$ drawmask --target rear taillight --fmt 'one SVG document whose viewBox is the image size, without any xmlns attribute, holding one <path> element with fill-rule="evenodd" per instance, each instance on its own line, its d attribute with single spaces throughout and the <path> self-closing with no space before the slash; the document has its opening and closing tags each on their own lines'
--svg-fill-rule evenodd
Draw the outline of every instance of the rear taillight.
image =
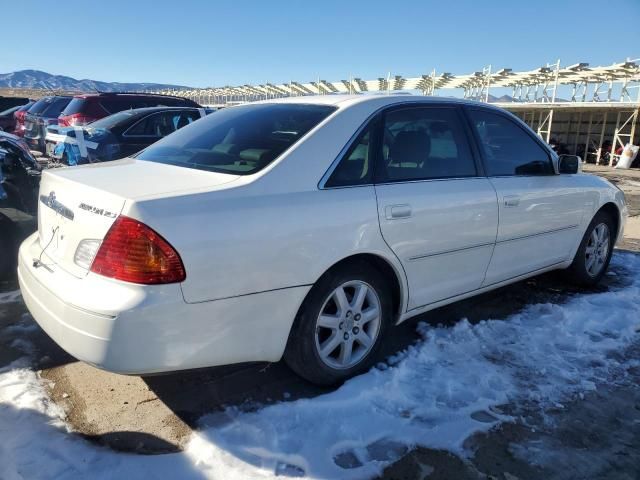
<svg viewBox="0 0 640 480">
<path fill-rule="evenodd" d="M 61 126 L 80 126 L 85 125 L 92 122 L 96 120 L 96 118 L 84 115 L 77 113 L 79 114 L 74 114 L 62 116 L 58 117 L 58 124 Z"/>
<path fill-rule="evenodd" d="M 119 216 L 107 233 L 94 259 L 90 270 L 94 273 L 132 283 L 147 284 L 163 284 L 181 282 L 187 277 L 182 261 L 174 248 L 157 233 L 143 223 L 125 216 Z"/>
</svg>

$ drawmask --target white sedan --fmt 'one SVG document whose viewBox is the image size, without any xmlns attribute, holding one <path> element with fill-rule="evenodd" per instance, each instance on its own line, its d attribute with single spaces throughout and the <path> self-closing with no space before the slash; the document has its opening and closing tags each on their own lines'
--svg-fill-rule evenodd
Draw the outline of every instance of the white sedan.
<svg viewBox="0 0 640 480">
<path fill-rule="evenodd" d="M 285 360 L 299 375 L 323 385 L 338 382 L 373 365 L 380 346 L 396 324 L 425 311 L 554 269 L 567 269 L 570 279 L 592 286 L 605 274 L 615 242 L 622 236 L 626 213 L 623 193 L 603 178 L 580 173 L 579 157 L 558 156 L 523 123 L 505 111 L 479 103 L 415 96 L 327 96 L 266 101 L 222 110 L 163 139 L 132 158 L 114 162 L 44 172 L 40 190 L 38 231 L 22 244 L 19 256 L 19 279 L 23 297 L 34 318 L 56 342 L 75 357 L 107 370 L 131 374 L 145 374 L 243 362 Z"/>
</svg>

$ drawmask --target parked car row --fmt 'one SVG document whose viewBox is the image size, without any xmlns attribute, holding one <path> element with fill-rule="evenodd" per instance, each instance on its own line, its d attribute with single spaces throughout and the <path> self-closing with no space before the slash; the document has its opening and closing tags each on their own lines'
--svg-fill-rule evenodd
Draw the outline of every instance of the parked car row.
<svg viewBox="0 0 640 480">
<path fill-rule="evenodd" d="M 17 99 L 14 103 L 7 102 L 8 109 L 0 113 L 0 129 L 19 136 L 23 136 L 31 149 L 45 154 L 47 128 L 51 126 L 71 127 L 83 126 L 95 121 L 125 110 L 162 106 L 166 107 L 201 108 L 198 104 L 192 100 L 180 97 L 147 93 L 119 93 L 100 93 L 76 95 L 54 95 L 46 96 L 34 102 L 24 99 Z"/>
<path fill-rule="evenodd" d="M 35 230 L 41 167 L 33 151 L 45 154 L 64 166 L 113 160 L 132 155 L 171 133 L 201 118 L 210 112 L 191 100 L 179 97 L 152 94 L 124 93 L 97 93 L 73 96 L 67 95 L 46 96 L 36 101 L 21 99 L 18 105 L 7 103 L 8 109 L 0 114 L 0 175 L 0 278 L 14 273 L 17 256 L 17 247 L 22 239 Z M 15 134 L 5 133 L 13 130 Z"/>
<path fill-rule="evenodd" d="M 66 165 L 74 165 L 114 160 L 129 156 L 147 147 L 158 140 L 206 115 L 207 111 L 201 108 L 169 107 L 148 107 L 131 110 L 125 110 L 93 122 L 83 127 L 74 127 L 50 126 L 47 131 L 45 142 L 45 151 L 48 157 L 55 159 Z"/>
<path fill-rule="evenodd" d="M 14 106 L 0 112 L 0 131 L 11 132 L 15 129 L 17 114 L 22 112 L 26 113 L 26 112 L 35 101 L 28 101 L 26 104 Z"/>
</svg>

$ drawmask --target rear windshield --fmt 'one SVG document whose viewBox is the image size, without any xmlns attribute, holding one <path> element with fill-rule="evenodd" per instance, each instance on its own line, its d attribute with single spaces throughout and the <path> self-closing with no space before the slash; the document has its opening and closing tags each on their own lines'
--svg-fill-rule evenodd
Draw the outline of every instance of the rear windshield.
<svg viewBox="0 0 640 480">
<path fill-rule="evenodd" d="M 85 98 L 73 98 L 64 109 L 61 113 L 65 116 L 81 113 L 85 103 Z"/>
<path fill-rule="evenodd" d="M 60 114 L 71 101 L 71 97 L 55 97 L 51 103 L 42 111 L 42 114 L 47 117 L 58 117 Z"/>
<path fill-rule="evenodd" d="M 37 101 L 29 108 L 28 113 L 31 114 L 39 114 L 46 108 L 50 105 L 54 98 L 50 97 L 44 97 Z"/>
<path fill-rule="evenodd" d="M 112 128 L 122 122 L 127 120 L 133 116 L 136 112 L 128 111 L 121 111 L 123 112 L 116 113 L 93 122 L 88 125 L 89 128 L 99 128 L 108 129 Z"/>
<path fill-rule="evenodd" d="M 254 173 L 265 167 L 288 149 L 298 140 L 334 111 L 335 107 L 320 105 L 288 104 L 256 104 L 228 108 L 210 115 L 164 138 L 137 155 L 138 159 L 202 170 L 239 175 L 246 175 Z"/>
</svg>

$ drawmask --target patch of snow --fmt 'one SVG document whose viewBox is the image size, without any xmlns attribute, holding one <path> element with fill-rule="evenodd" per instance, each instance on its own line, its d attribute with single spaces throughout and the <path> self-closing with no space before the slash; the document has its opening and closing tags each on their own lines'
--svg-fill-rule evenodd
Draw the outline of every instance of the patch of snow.
<svg viewBox="0 0 640 480">
<path fill-rule="evenodd" d="M 638 340 L 637 329 L 640 323 L 640 256 L 615 253 L 613 267 L 629 281 L 625 286 L 602 293 L 575 295 L 562 305 L 544 304 L 532 305 L 505 320 L 486 320 L 473 325 L 464 319 L 453 327 L 432 327 L 422 324 L 418 327 L 423 340 L 379 367 L 351 380 L 334 392 L 314 398 L 286 401 L 249 412 L 234 408 L 201 419 L 201 429 L 193 435 L 183 453 L 149 457 L 115 453 L 92 445 L 66 432 L 61 411 L 51 403 L 33 370 L 16 368 L 0 376 L 0 479 L 43 478 L 203 478 L 238 479 L 282 476 L 347 479 L 372 477 L 416 445 L 464 454 L 463 443 L 472 434 L 488 430 L 501 421 L 512 420 L 505 412 L 522 403 L 544 411 L 554 409 L 610 381 L 638 362 L 623 355 L 626 348 Z"/>
<path fill-rule="evenodd" d="M 21 298 L 21 295 L 20 290 L 15 290 L 8 292 L 0 293 L 0 304 L 5 303 L 13 303 L 17 301 Z"/>
</svg>

